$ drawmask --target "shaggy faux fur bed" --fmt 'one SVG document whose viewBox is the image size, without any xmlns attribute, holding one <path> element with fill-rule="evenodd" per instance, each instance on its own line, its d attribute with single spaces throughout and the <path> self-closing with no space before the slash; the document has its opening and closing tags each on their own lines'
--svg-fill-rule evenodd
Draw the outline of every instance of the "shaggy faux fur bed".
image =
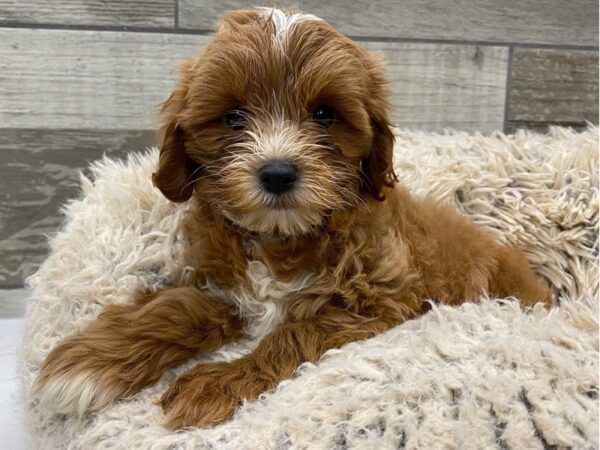
<svg viewBox="0 0 600 450">
<path fill-rule="evenodd" d="M 46 354 L 61 338 L 78 330 L 109 302 L 128 302 L 137 289 L 174 283 L 186 273 L 176 229 L 183 207 L 167 202 L 150 182 L 158 151 L 133 155 L 125 162 L 104 160 L 93 165 L 93 180 L 82 178 L 82 195 L 65 208 L 66 223 L 51 242 L 51 254 L 30 282 L 34 297 L 28 307 L 22 353 L 22 376 L 34 446 L 43 449 L 165 449 L 186 448 L 267 449 L 381 449 L 385 448 L 428 449 L 501 449 L 598 448 L 598 129 L 581 133 L 555 128 L 546 136 L 519 132 L 515 137 L 496 134 L 490 137 L 451 133 L 443 135 L 397 132 L 396 165 L 400 179 L 418 193 L 430 193 L 455 205 L 499 240 L 523 246 L 538 272 L 544 275 L 559 294 L 561 306 L 548 312 L 540 307 L 524 314 L 513 301 L 485 301 L 456 308 L 434 307 L 428 314 L 377 337 L 328 352 L 319 363 L 302 365 L 296 377 L 254 402 L 243 405 L 232 420 L 216 428 L 169 432 L 161 427 L 162 411 L 153 403 L 182 367 L 166 374 L 157 385 L 82 418 L 48 415 L 29 394 L 29 388 Z M 238 357 L 253 343 L 242 343 L 219 352 L 210 359 Z"/>
</svg>

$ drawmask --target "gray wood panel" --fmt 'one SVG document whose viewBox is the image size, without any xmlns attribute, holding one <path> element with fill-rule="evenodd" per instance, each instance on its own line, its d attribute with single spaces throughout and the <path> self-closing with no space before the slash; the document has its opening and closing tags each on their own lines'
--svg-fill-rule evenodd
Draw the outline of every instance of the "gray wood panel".
<svg viewBox="0 0 600 450">
<path fill-rule="evenodd" d="M 383 54 L 387 61 L 387 72 L 390 77 L 391 101 L 393 109 L 393 118 L 398 126 L 414 129 L 434 131 L 441 131 L 446 128 L 454 128 L 459 130 L 488 132 L 496 130 L 502 130 L 505 104 L 508 50 L 504 47 L 448 45 L 442 44 L 412 44 L 392 42 L 363 42 L 365 48 Z"/>
<path fill-rule="evenodd" d="M 515 49 L 513 56 L 511 90 L 509 100 L 509 118 L 508 127 L 511 132 L 520 127 L 544 131 L 550 123 L 584 129 L 586 120 L 598 125 L 598 105 L 599 93 L 598 88 L 598 51 Z"/>
<path fill-rule="evenodd" d="M 0 22 L 36 24 L 84 25 L 103 26 L 132 26 L 149 28 L 160 27 L 173 27 L 175 23 L 175 0 L 25 0 L 0 0 Z"/>
<path fill-rule="evenodd" d="M 598 45 L 598 0 L 592 0 L 496 0 L 445 1 L 441 0 L 403 0 L 399 1 L 379 0 L 301 0 L 281 0 L 274 2 L 258 2 L 247 0 L 179 0 L 179 23 L 182 28 L 209 30 L 213 29 L 217 17 L 225 10 L 253 7 L 256 3 L 301 6 L 302 10 L 314 14 L 327 20 L 343 32 L 351 36 L 363 36 L 395 38 L 534 43 L 547 44 Z"/>
<path fill-rule="evenodd" d="M 104 154 L 114 157 L 125 156 L 128 152 L 141 151 L 154 143 L 154 133 L 150 131 L 128 130 L 58 130 L 0 129 L 0 288 L 19 286 L 43 260 L 47 252 L 46 235 L 55 232 L 62 219 L 59 208 L 67 199 L 78 195 L 79 171 L 87 166 L 90 161 L 98 159 Z"/>
<path fill-rule="evenodd" d="M 7 128 L 88 128 L 111 129 L 142 129 L 154 127 L 158 105 L 168 97 L 175 78 L 174 62 L 197 52 L 200 45 L 207 43 L 208 36 L 199 36 L 151 33 L 13 29 L 0 29 L 0 90 L 0 124 Z"/>
<path fill-rule="evenodd" d="M 19 128 L 151 129 L 155 127 L 157 107 L 169 94 L 174 82 L 173 62 L 196 53 L 198 46 L 208 40 L 208 36 L 187 36 L 151 33 L 39 30 L 0 30 L 0 41 L 8 44 L 0 47 L 0 122 L 4 127 Z M 385 42 L 363 42 L 367 48 L 382 53 L 389 62 L 387 70 L 391 82 L 393 117 L 399 125 L 434 130 L 452 127 L 463 130 L 489 131 L 502 128 L 507 64 L 507 49 L 503 47 Z"/>
</svg>

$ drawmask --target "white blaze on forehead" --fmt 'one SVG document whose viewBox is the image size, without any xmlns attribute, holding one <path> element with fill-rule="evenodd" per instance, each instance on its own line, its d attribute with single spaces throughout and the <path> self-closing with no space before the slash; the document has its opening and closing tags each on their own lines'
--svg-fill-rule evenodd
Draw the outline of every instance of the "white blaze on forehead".
<svg viewBox="0 0 600 450">
<path fill-rule="evenodd" d="M 309 14 L 299 13 L 288 15 L 280 9 L 276 8 L 261 7 L 259 8 L 264 16 L 269 17 L 275 26 L 275 36 L 282 44 L 286 39 L 287 35 L 293 26 L 297 23 L 303 21 L 311 20 L 322 21 L 319 17 Z"/>
</svg>

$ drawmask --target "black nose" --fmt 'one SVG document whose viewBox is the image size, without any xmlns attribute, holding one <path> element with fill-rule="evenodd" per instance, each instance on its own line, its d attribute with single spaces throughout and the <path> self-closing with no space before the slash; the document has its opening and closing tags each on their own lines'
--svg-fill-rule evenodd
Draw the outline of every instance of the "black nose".
<svg viewBox="0 0 600 450">
<path fill-rule="evenodd" d="M 294 164 L 284 161 L 270 161 L 265 164 L 259 169 L 258 176 L 261 183 L 265 190 L 274 194 L 281 194 L 292 189 L 298 177 L 298 169 Z"/>
</svg>

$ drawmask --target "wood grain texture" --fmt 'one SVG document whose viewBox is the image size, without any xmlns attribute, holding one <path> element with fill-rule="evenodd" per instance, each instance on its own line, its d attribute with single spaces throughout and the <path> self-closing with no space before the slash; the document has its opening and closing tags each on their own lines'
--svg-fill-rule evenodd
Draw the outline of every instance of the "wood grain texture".
<svg viewBox="0 0 600 450">
<path fill-rule="evenodd" d="M 132 26 L 150 28 L 161 27 L 159 28 L 173 27 L 175 23 L 175 0 L 25 0 L 0 0 L 0 22 L 35 24 L 84 25 L 121 27 Z"/>
<path fill-rule="evenodd" d="M 141 151 L 154 143 L 154 133 L 149 131 L 129 130 L 47 130 L 25 129 L 0 129 L 0 288 L 19 286 L 43 260 L 47 251 L 46 236 L 55 232 L 62 220 L 59 208 L 67 199 L 78 195 L 79 174 L 91 161 L 101 158 L 103 154 L 113 157 L 124 157 L 128 152 Z"/>
<path fill-rule="evenodd" d="M 155 129 L 158 106 L 170 93 L 175 80 L 174 61 L 196 54 L 198 46 L 207 42 L 209 36 L 185 36 L 150 33 L 38 30 L 0 30 L 0 41 L 7 43 L 0 50 L 0 122 L 5 127 L 18 128 Z M 384 42 L 363 42 L 368 49 L 381 53 L 388 61 L 387 72 L 391 82 L 393 117 L 399 125 L 434 130 L 452 127 L 463 130 L 489 131 L 502 128 L 507 64 L 507 49 L 502 47 Z"/>
<path fill-rule="evenodd" d="M 509 100 L 509 115 L 508 128 L 510 132 L 518 128 L 528 128 L 543 131 L 551 124 L 570 126 L 579 129 L 585 128 L 586 121 L 598 125 L 598 102 L 599 98 L 598 81 L 599 72 L 598 68 L 599 60 L 597 51 L 515 49 L 513 56 L 511 90 Z"/>
<path fill-rule="evenodd" d="M 176 75 L 174 67 L 175 62 L 196 53 L 200 45 L 207 43 L 208 36 L 200 36 L 148 33 L 16 29 L 0 29 L 0 90 L 0 124 L 7 128 L 60 128 L 139 129 L 154 128 L 158 105 L 167 98 L 173 86 Z"/>
<path fill-rule="evenodd" d="M 393 112 L 392 117 L 398 126 L 414 129 L 433 131 L 441 131 L 446 128 L 453 128 L 459 130 L 488 132 L 502 129 L 503 125 L 508 57 L 508 49 L 504 47 L 486 47 L 433 44 L 412 44 L 389 42 L 363 42 L 367 49 L 383 54 L 387 63 L 387 72 L 390 78 L 391 101 Z"/>
<path fill-rule="evenodd" d="M 291 6 L 301 6 L 302 10 L 314 14 L 327 20 L 347 35 L 392 38 L 510 42 L 571 45 L 598 45 L 598 0 L 554 0 L 550 3 L 543 0 L 473 0 L 469 1 L 407 0 L 392 1 L 386 0 L 330 0 L 279 0 L 275 2 L 258 2 L 247 0 L 179 0 L 179 23 L 182 28 L 209 30 L 213 29 L 217 18 L 223 11 L 251 7 L 258 3 Z"/>
</svg>

